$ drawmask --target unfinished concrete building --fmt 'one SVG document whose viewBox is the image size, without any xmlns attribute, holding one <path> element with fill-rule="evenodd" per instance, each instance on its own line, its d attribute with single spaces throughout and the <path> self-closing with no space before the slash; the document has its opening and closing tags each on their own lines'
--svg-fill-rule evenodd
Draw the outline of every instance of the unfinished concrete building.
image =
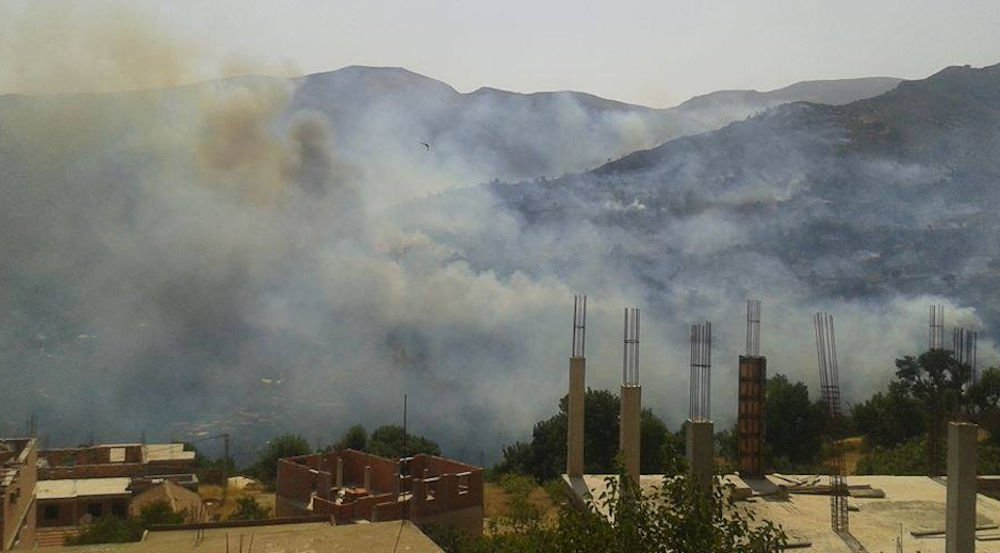
<svg viewBox="0 0 1000 553">
<path fill-rule="evenodd" d="M 390 459 L 352 450 L 343 450 L 281 459 L 278 464 L 276 506 L 276 514 L 280 517 L 322 514 L 331 516 L 339 524 L 366 521 L 374 522 L 407 519 L 419 524 L 438 524 L 462 530 L 474 536 L 481 535 L 483 518 L 483 470 L 479 468 L 436 456 L 422 454 L 400 460 Z"/>
<path fill-rule="evenodd" d="M 0 551 L 19 549 L 30 549 L 35 547 L 35 529 L 36 513 L 35 488 L 37 476 L 36 464 L 37 458 L 37 441 L 33 438 L 0 440 L 0 514 Z"/>
<path fill-rule="evenodd" d="M 740 357 L 740 439 L 752 440 L 754 445 L 740 444 L 740 474 L 714 475 L 711 430 L 700 432 L 691 429 L 709 422 L 711 331 L 709 324 L 692 327 L 691 356 L 692 379 L 688 452 L 692 477 L 725 484 L 735 502 L 729 507 L 752 515 L 756 521 L 769 521 L 783 528 L 789 539 L 788 549 L 844 553 L 904 551 L 930 553 L 1000 553 L 1000 476 L 976 476 L 977 426 L 965 423 L 950 423 L 948 430 L 948 475 L 946 479 L 917 476 L 848 475 L 844 470 L 843 451 L 832 447 L 836 465 L 830 474 L 801 475 L 766 473 L 762 458 L 764 399 L 766 380 L 766 361 L 759 354 L 759 305 L 748 304 L 748 354 Z M 832 317 L 819 313 L 814 319 L 822 395 L 833 420 L 839 415 L 839 383 Z M 575 503 L 585 508 L 591 498 L 602 498 L 614 476 L 603 474 L 587 474 L 563 477 Z M 664 475 L 641 475 L 638 479 L 639 487 L 649 494 L 664 483 Z M 760 420 L 761 427 L 745 427 L 746 420 Z M 611 517 L 603 505 L 597 502 L 597 512 Z"/>
</svg>

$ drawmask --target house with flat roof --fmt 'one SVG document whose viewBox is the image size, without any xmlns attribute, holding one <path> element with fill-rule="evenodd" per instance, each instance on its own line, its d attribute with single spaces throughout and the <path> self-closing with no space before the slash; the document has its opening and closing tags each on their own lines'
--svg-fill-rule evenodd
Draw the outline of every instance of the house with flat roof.
<svg viewBox="0 0 1000 553">
<path fill-rule="evenodd" d="M 38 506 L 38 526 L 42 528 L 69 526 L 76 526 L 107 515 L 127 518 L 132 494 L 129 488 L 132 479 L 125 477 L 108 478 L 42 480 L 37 482 L 36 495 Z"/>
</svg>

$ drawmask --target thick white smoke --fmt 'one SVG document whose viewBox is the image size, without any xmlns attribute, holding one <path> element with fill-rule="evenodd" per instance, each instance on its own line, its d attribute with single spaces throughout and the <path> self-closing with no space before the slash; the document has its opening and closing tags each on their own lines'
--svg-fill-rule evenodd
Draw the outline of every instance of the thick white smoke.
<svg viewBox="0 0 1000 553">
<path fill-rule="evenodd" d="M 323 111 L 365 99 L 304 94 L 312 81 L 248 78 L 134 94 L 0 97 L 0 258 L 0 372 L 4 377 L 0 433 L 12 434 L 34 412 L 54 446 L 80 442 L 92 433 L 100 440 L 194 438 L 225 430 L 236 432 L 244 458 L 275 433 L 292 431 L 326 443 L 359 421 L 369 427 L 399 422 L 403 394 L 409 394 L 412 430 L 442 442 L 447 453 L 474 461 L 495 459 L 502 444 L 527 435 L 533 422 L 554 412 L 565 387 L 572 293 L 590 293 L 588 385 L 615 389 L 620 381 L 621 309 L 628 304 L 644 307 L 641 378 L 648 404 L 675 426 L 686 413 L 688 323 L 709 319 L 716 323 L 715 418 L 726 422 L 735 401 L 735 359 L 741 345 L 743 300 L 751 295 L 765 299 L 763 352 L 771 357 L 771 368 L 811 382 L 814 367 L 809 316 L 816 308 L 835 312 L 847 398 L 860 398 L 888 379 L 893 357 L 920 349 L 925 305 L 948 298 L 909 297 L 827 303 L 774 257 L 739 251 L 746 241 L 745 222 L 727 210 L 699 209 L 698 189 L 678 187 L 678 202 L 689 215 L 665 214 L 650 241 L 596 222 L 646 208 L 637 195 L 581 206 L 581 215 L 553 225 L 532 225 L 480 183 L 496 177 L 515 179 L 579 171 L 682 130 L 659 128 L 637 112 L 610 111 L 594 116 L 578 98 L 555 94 L 542 122 L 528 109 L 488 90 L 471 99 L 465 122 L 438 121 L 448 91 L 398 90 L 428 103 L 409 110 L 401 103 L 373 107 L 362 120 Z M 36 91 L 63 77 L 93 91 L 81 52 L 132 52 L 100 42 L 105 23 L 81 18 L 74 27 L 86 35 L 68 58 L 50 52 L 54 64 L 3 73 L 4 86 Z M 782 201 L 801 191 L 803 158 L 791 155 L 775 176 L 772 166 L 708 184 L 720 205 Z M 118 79 L 112 90 L 174 84 L 188 74 L 189 53 L 154 34 L 155 55 L 136 65 L 106 61 L 100 74 Z M 557 138 L 525 132 L 512 144 L 495 138 L 515 136 L 503 127 L 560 128 Z M 35 38 L 4 33 L 4 54 L 36 45 Z M 977 324 L 974 310 L 950 304 L 950 312 Z M 693 154 L 686 161 L 690 173 L 713 161 Z M 626 262 L 637 254 L 657 261 L 646 267 Z M 832 138 L 802 137 L 803 144 Z M 549 205 L 536 205 L 542 219 Z"/>
</svg>

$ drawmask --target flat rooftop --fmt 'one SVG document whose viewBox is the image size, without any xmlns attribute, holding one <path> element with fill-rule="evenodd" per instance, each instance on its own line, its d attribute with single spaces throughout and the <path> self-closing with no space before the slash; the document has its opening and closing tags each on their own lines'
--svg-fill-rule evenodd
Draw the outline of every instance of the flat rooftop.
<svg viewBox="0 0 1000 553">
<path fill-rule="evenodd" d="M 946 480 L 921 476 L 845 476 L 851 492 L 848 502 L 850 533 L 869 552 L 896 552 L 896 538 L 902 533 L 904 552 L 945 553 L 944 534 L 920 537 L 910 533 L 943 531 L 945 526 Z M 852 549 L 830 527 L 830 496 L 823 494 L 795 492 L 797 482 L 804 491 L 828 484 L 828 477 L 812 475 L 770 475 L 760 480 L 745 480 L 730 474 L 726 479 L 741 488 L 748 499 L 736 502 L 736 508 L 752 511 L 758 520 L 769 520 L 783 528 L 792 544 L 811 544 L 798 550 L 808 552 L 854 553 Z M 977 531 L 976 553 L 1000 553 L 1000 510 L 1000 502 L 979 493 L 977 500 L 977 527 L 995 526 Z M 586 475 L 578 479 L 566 479 L 577 497 L 582 498 L 588 493 L 597 498 L 606 488 L 606 475 Z M 639 483 L 645 492 L 661 485 L 662 475 L 642 475 Z M 786 496 L 779 493 L 779 488 L 794 490 Z M 880 490 L 885 497 L 877 497 Z"/>
<path fill-rule="evenodd" d="M 126 477 L 114 478 L 70 479 L 46 480 L 39 480 L 36 485 L 36 499 L 41 500 L 66 499 L 81 497 L 123 495 L 131 495 L 129 488 L 132 479 Z"/>
<path fill-rule="evenodd" d="M 253 540 L 253 551 L 269 552 L 372 551 L 392 551 L 399 535 L 398 551 L 412 553 L 444 553 L 438 546 L 410 522 L 404 525 L 400 534 L 401 521 L 334 526 L 325 522 L 304 523 L 246 527 L 212 528 L 204 530 L 202 542 L 196 544 L 197 530 L 150 531 L 142 542 L 69 547 L 60 549 L 67 552 L 82 551 L 108 553 L 174 553 L 178 551 L 196 550 L 200 553 L 224 553 L 238 550 L 242 539 L 244 552 L 250 547 L 249 540 Z"/>
</svg>

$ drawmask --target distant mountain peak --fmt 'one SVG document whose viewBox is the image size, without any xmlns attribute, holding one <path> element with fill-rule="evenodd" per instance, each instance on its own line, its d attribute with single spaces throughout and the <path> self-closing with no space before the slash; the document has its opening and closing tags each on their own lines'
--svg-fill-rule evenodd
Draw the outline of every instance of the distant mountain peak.
<svg viewBox="0 0 1000 553">
<path fill-rule="evenodd" d="M 356 81 L 362 86 L 376 90 L 403 89 L 410 88 L 414 90 L 429 89 L 436 89 L 441 92 L 459 94 L 452 86 L 444 82 L 412 71 L 402 67 L 384 67 L 357 65 L 353 65 L 326 72 L 313 73 L 301 78 L 304 82 Z"/>
<path fill-rule="evenodd" d="M 731 103 L 735 101 L 777 104 L 795 101 L 804 101 L 827 104 L 841 104 L 882 94 L 896 87 L 903 79 L 891 77 L 866 77 L 860 78 L 803 81 L 781 88 L 762 92 L 754 89 L 742 90 L 724 90 L 694 97 L 676 107 L 681 110 L 696 110 L 713 108 L 720 104 Z"/>
</svg>

